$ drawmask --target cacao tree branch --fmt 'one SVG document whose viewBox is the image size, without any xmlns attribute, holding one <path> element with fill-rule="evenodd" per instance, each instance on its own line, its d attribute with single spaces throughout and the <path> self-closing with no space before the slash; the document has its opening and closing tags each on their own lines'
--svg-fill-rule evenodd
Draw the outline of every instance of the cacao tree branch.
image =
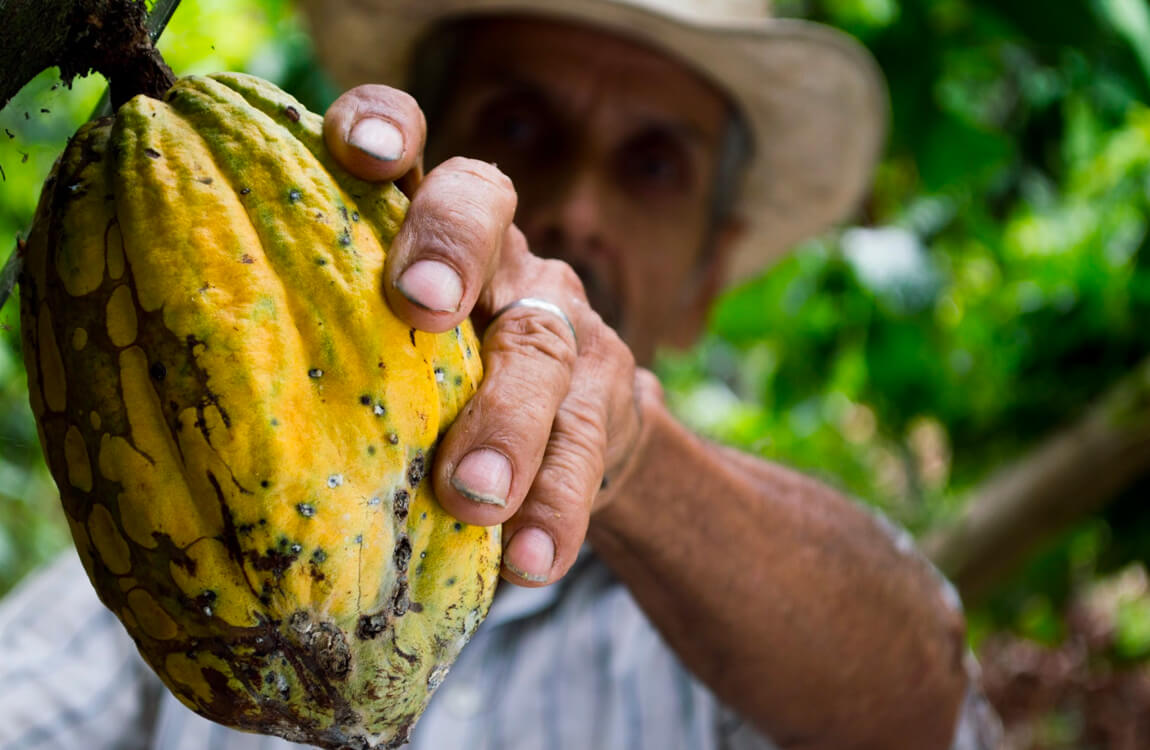
<svg viewBox="0 0 1150 750">
<path fill-rule="evenodd" d="M 1053 434 L 1029 454 L 1005 468 L 974 492 L 959 517 L 923 537 L 923 550 L 949 576 L 969 603 L 977 600 L 989 587 L 1025 559 L 1034 548 L 1082 517 L 1101 508 L 1125 488 L 1150 471 L 1150 359 L 1146 360 L 1109 390 L 1078 421 Z"/>
<path fill-rule="evenodd" d="M 136 93 L 160 94 L 172 83 L 172 75 L 152 45 L 179 1 L 159 0 L 150 19 L 143 0 L 0 0 L 0 109 L 28 82 L 43 70 L 59 66 L 64 82 L 95 70 L 110 78 L 113 84 L 113 100 L 125 100 Z"/>
</svg>

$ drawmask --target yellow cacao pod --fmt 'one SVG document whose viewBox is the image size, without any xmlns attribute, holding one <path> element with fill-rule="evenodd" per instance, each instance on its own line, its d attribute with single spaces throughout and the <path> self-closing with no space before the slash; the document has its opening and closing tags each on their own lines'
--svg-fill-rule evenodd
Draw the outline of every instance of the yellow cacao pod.
<svg viewBox="0 0 1150 750">
<path fill-rule="evenodd" d="M 180 701 L 215 722 L 330 748 L 399 747 L 490 604 L 499 572 L 500 530 L 462 525 L 439 508 L 427 476 L 436 443 L 482 377 L 478 346 L 470 324 L 437 336 L 408 328 L 387 309 L 381 287 L 384 256 L 401 223 L 407 200 L 394 186 L 363 183 L 340 170 L 324 149 L 320 118 L 272 85 L 247 75 L 180 78 L 161 101 L 138 95 L 109 118 L 88 124 L 72 139 L 45 188 L 28 242 L 21 286 L 23 340 L 32 407 L 77 549 L 101 599 L 121 620 L 145 659 Z"/>
</svg>

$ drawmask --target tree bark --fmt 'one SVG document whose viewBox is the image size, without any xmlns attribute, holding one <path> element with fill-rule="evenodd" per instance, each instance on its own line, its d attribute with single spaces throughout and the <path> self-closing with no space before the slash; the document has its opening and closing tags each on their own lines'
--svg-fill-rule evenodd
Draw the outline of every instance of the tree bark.
<svg viewBox="0 0 1150 750">
<path fill-rule="evenodd" d="M 1027 557 L 1036 547 L 1087 514 L 1099 510 L 1125 488 L 1150 471 L 1150 359 L 1146 360 L 1099 399 L 1077 422 L 1053 434 L 1029 454 L 1002 470 L 974 492 L 957 518 L 923 537 L 922 549 L 957 586 L 967 603 L 977 601 L 988 589 Z"/>
<path fill-rule="evenodd" d="M 159 97 L 171 84 L 173 77 L 152 44 L 159 27 L 151 31 L 147 27 L 148 16 L 144 0 L 0 0 L 0 109 L 28 82 L 45 69 L 58 66 L 65 82 L 95 70 L 111 79 L 114 106 L 138 92 Z M 176 3 L 162 3 L 168 16 Z"/>
<path fill-rule="evenodd" d="M 0 109 L 4 106 L 24 85 L 42 71 L 55 65 L 63 57 L 70 37 L 71 19 L 75 17 L 82 0 L 0 0 Z"/>
</svg>

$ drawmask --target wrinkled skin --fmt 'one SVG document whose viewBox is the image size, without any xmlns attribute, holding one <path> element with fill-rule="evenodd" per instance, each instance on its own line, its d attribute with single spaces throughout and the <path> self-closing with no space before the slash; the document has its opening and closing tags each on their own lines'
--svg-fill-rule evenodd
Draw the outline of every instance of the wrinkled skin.
<svg viewBox="0 0 1150 750">
<path fill-rule="evenodd" d="M 429 145 L 423 115 L 410 96 L 384 86 L 361 86 L 342 95 L 324 117 L 327 145 L 350 171 L 367 179 L 404 179 L 415 192 L 410 212 L 387 261 L 384 284 L 389 304 L 400 318 L 425 331 L 445 331 L 471 314 L 484 333 L 485 382 L 443 440 L 434 468 L 435 489 L 446 509 L 468 523 L 505 525 L 504 578 L 519 585 L 542 585 L 563 576 L 586 539 L 626 584 L 685 664 L 727 702 L 788 748 L 946 747 L 965 685 L 963 621 L 921 559 L 900 552 L 873 518 L 830 489 L 794 472 L 696 439 L 667 413 L 648 365 L 657 345 L 690 342 L 719 286 L 727 250 L 740 234 L 736 217 L 712 226 L 707 205 L 726 107 L 721 96 L 678 63 L 635 44 L 586 29 L 534 21 L 488 21 L 472 30 Z M 521 306 L 494 314 L 523 296 L 548 299 L 567 312 L 577 335 L 556 315 Z M 434 168 L 418 182 L 425 149 Z M 395 131 L 363 123 L 374 118 L 394 125 Z"/>
</svg>

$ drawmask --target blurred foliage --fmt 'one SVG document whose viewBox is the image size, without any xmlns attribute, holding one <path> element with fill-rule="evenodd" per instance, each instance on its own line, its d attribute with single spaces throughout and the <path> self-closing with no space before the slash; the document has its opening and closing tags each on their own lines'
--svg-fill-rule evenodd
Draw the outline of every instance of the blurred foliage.
<svg viewBox="0 0 1150 750">
<path fill-rule="evenodd" d="M 1056 5 L 1034 0 L 775 0 L 780 12 L 836 25 L 859 37 L 876 55 L 891 84 L 891 140 L 870 195 L 853 226 L 810 241 L 768 272 L 722 297 L 704 340 L 691 351 L 661 356 L 659 368 L 674 408 L 697 430 L 763 456 L 800 467 L 883 509 L 918 532 L 955 514 L 972 488 L 1076 415 L 1150 351 L 1150 251 L 1147 240 L 1150 188 L 1150 17 L 1145 0 L 1096 0 Z M 1150 556 L 1149 480 L 1044 549 L 971 618 L 974 641 L 1003 625 L 1041 643 L 1055 644 L 1067 634 L 1063 614 L 1073 593 Z M 178 73 L 244 68 L 277 82 L 320 111 L 335 94 L 313 65 L 309 43 L 286 0 L 184 0 L 160 46 Z M 65 540 L 26 404 L 13 301 L 0 314 L 0 593 Z M 27 226 L 40 183 L 67 136 L 94 108 L 103 84 L 93 79 L 63 90 L 49 72 L 0 113 L 0 167 L 5 171 L 0 208 L 0 238 L 12 238 Z M 1114 609 L 1114 658 L 1140 660 L 1150 653 L 1150 599 L 1142 595 Z"/>
<path fill-rule="evenodd" d="M 1108 0 L 1051 7 L 1035 1 L 973 2 L 967 0 L 779 2 L 782 11 L 840 26 L 861 38 L 879 59 L 891 86 L 893 132 L 872 193 L 854 226 L 810 242 L 765 275 L 727 294 L 715 311 L 706 341 L 692 352 L 665 357 L 661 369 L 679 412 L 697 428 L 764 456 L 797 465 L 882 508 L 917 531 L 953 515 L 971 489 L 1076 414 L 1150 352 L 1150 251 L 1147 247 L 1147 218 L 1150 214 L 1150 20 L 1144 0 Z M 1145 484 L 1105 513 L 1071 530 L 1004 586 L 984 613 L 987 626 L 1006 624 L 1056 637 L 1061 607 L 1074 583 L 1150 554 Z"/>
</svg>

